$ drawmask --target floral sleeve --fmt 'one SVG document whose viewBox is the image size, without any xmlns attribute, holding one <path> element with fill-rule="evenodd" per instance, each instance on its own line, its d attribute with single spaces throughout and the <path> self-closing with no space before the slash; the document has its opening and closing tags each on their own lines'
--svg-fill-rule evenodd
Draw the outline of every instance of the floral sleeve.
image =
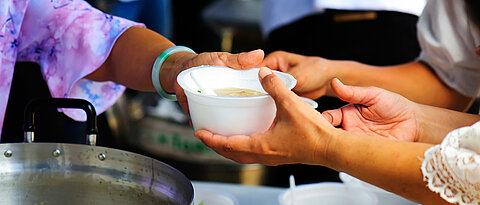
<svg viewBox="0 0 480 205">
<path fill-rule="evenodd" d="M 37 0 L 29 2 L 19 36 L 20 45 L 17 61 L 32 61 L 40 64 L 43 76 L 48 85 L 53 97 L 64 98 L 82 98 L 88 100 L 95 106 L 97 113 L 101 113 L 114 103 L 121 96 L 125 87 L 111 82 L 95 82 L 83 78 L 101 66 L 108 56 L 117 38 L 127 29 L 132 26 L 138 26 L 143 27 L 144 25 L 106 14 L 92 7 L 83 0 Z M 65 110 L 64 113 L 76 120 L 86 120 L 83 111 L 74 110 Z"/>
</svg>

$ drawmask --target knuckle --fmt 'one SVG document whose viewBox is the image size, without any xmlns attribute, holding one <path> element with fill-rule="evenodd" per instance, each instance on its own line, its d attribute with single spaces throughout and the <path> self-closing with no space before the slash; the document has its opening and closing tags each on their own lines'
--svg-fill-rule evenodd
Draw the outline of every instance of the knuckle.
<svg viewBox="0 0 480 205">
<path fill-rule="evenodd" d="M 226 62 L 227 58 L 227 54 L 223 52 L 215 52 L 216 58 L 221 62 Z"/>
<path fill-rule="evenodd" d="M 222 149 L 223 149 L 224 152 L 230 153 L 234 152 L 234 150 L 232 146 L 230 145 L 232 144 L 225 144 Z"/>
</svg>

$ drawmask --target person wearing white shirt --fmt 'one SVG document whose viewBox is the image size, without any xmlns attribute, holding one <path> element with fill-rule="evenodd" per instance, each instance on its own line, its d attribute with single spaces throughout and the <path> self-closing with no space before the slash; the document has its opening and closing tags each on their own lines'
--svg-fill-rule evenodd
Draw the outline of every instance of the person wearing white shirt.
<svg viewBox="0 0 480 205">
<path fill-rule="evenodd" d="M 403 63 L 414 60 L 421 50 L 416 37 L 417 33 L 416 23 L 425 5 L 425 0 L 294 0 L 262 0 L 261 26 L 265 41 L 265 51 L 269 53 L 279 50 L 310 56 L 318 56 L 333 60 L 351 60 L 377 66 L 391 65 Z M 323 167 L 303 165 L 287 165 L 285 166 L 267 168 L 267 184 L 277 186 L 288 186 L 288 181 L 279 181 L 278 178 L 287 178 L 292 174 L 296 175 L 296 180 L 300 183 L 309 183 L 321 181 L 339 181 L 338 173 Z M 340 107 L 346 103 L 336 98 L 327 96 L 319 98 L 314 98 L 319 103 L 319 112 Z M 319 71 L 307 75 L 324 75 Z"/>
<path fill-rule="evenodd" d="M 363 1 L 349 0 L 263 0 L 262 5 L 261 26 L 265 41 L 265 50 L 267 54 L 279 50 L 309 56 L 318 56 L 332 60 L 351 60 L 372 65 L 381 66 L 394 65 L 408 62 L 414 60 L 420 52 L 420 47 L 418 43 L 416 23 L 425 5 L 426 0 L 367 0 Z M 337 108 L 341 102 L 325 97 L 317 100 L 320 106 L 318 110 L 323 110 Z"/>
<path fill-rule="evenodd" d="M 294 90 L 297 94 L 314 99 L 327 95 L 334 96 L 328 84 L 332 78 L 338 78 L 347 84 L 361 86 L 377 86 L 400 94 L 415 102 L 461 111 L 466 111 L 471 105 L 475 98 L 480 97 L 480 59 L 475 54 L 476 46 L 480 45 L 480 35 L 477 28 L 472 19 L 466 16 L 464 1 L 446 0 L 429 0 L 418 22 L 418 38 L 423 52 L 414 59 L 403 64 L 383 66 L 377 66 L 349 60 L 335 60 L 318 57 L 311 57 L 285 52 L 271 53 L 264 61 L 264 66 L 290 73 L 299 80 Z M 385 50 L 385 55 L 394 55 L 394 48 Z M 379 59 L 383 56 L 373 56 Z"/>
</svg>

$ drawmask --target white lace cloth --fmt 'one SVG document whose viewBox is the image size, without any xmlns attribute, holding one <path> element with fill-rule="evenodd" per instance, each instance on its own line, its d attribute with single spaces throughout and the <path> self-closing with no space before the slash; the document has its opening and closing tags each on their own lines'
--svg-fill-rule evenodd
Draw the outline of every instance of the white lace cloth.
<svg viewBox="0 0 480 205">
<path fill-rule="evenodd" d="M 471 126 L 461 128 L 454 130 L 447 135 L 441 144 L 430 148 L 425 153 L 425 157 L 421 168 L 425 181 L 427 181 L 429 189 L 440 194 L 442 198 L 451 203 L 468 204 L 480 205 L 480 122 Z"/>
</svg>

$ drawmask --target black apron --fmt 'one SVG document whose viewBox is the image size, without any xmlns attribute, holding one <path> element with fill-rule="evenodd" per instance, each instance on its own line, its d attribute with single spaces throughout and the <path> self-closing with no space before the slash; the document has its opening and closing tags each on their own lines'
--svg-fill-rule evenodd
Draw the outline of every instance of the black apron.
<svg viewBox="0 0 480 205">
<path fill-rule="evenodd" d="M 15 70 L 5 116 L 3 127 L 1 134 L 1 143 L 23 142 L 23 131 L 24 109 L 29 101 L 36 98 L 52 98 L 47 85 L 41 74 L 40 66 L 36 63 L 22 62 L 18 62 L 15 66 Z M 85 144 L 85 123 L 72 120 L 64 114 L 59 112 L 54 108 L 45 108 L 35 113 L 35 128 L 36 126 L 35 139 L 36 142 L 47 142 L 70 143 Z M 111 135 L 106 122 L 105 118 L 102 114 L 98 119 L 99 123 L 99 137 L 96 145 L 109 145 L 105 142 L 111 142 Z"/>
</svg>

